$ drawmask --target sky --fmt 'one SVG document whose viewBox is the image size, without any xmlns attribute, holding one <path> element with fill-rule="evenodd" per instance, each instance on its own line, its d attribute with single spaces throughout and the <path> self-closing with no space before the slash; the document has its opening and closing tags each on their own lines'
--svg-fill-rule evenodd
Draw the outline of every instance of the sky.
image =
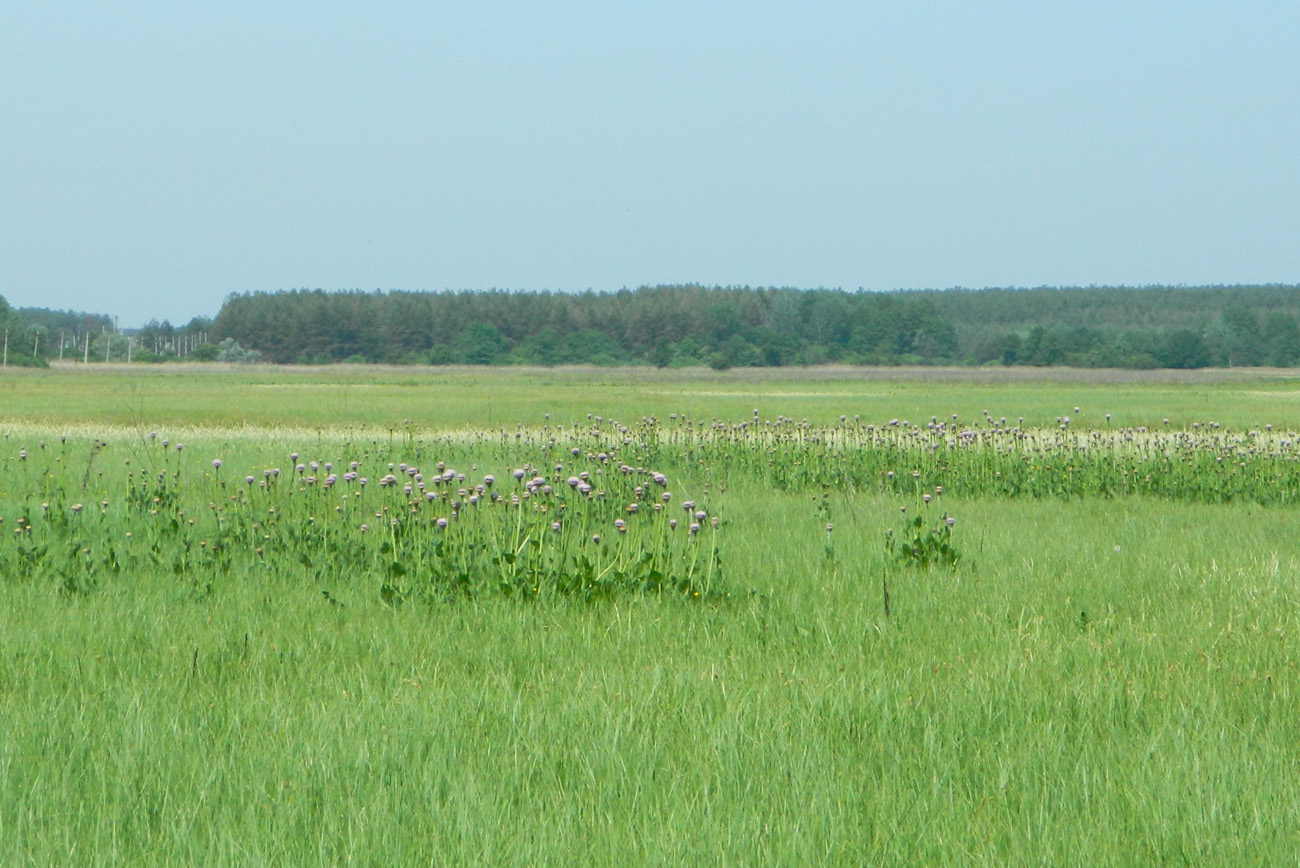
<svg viewBox="0 0 1300 868">
<path fill-rule="evenodd" d="M 12 304 L 110 313 L 124 326 L 215 315 L 229 293 L 305 288 L 381 290 L 608 290 L 666 283 L 891 289 L 1001 286 L 1300 283 L 1300 4 L 1293 2 L 914 0 L 907 2 L 494 2 L 257 3 L 67 2 L 0 3 L 0 294 Z"/>
</svg>

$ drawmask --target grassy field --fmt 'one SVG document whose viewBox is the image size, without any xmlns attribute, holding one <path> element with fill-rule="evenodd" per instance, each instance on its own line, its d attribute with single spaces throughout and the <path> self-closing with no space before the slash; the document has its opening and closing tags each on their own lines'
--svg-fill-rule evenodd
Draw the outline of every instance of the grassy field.
<svg viewBox="0 0 1300 868">
<path fill-rule="evenodd" d="M 1300 550 L 1294 506 L 1266 506 L 1292 473 L 1291 431 L 1300 427 L 1300 390 L 1294 380 L 1211 371 L 1189 379 L 1005 378 L 986 371 L 773 372 L 314 370 L 69 370 L 0 376 L 0 865 L 864 865 L 1289 865 L 1299 849 Z M 842 445 L 852 417 L 885 430 L 893 418 L 1001 428 L 982 414 L 1049 437 L 1068 414 L 1071 430 L 1143 456 L 1139 476 L 1222 479 L 1234 496 L 1207 503 L 1207 486 L 1149 484 L 1142 495 L 1099 495 L 1111 458 L 1070 459 L 1085 479 L 1058 472 L 1069 443 L 1009 465 L 997 433 L 981 434 L 972 457 L 934 460 L 947 434 L 883 445 Z M 919 551 L 950 544 L 958 562 L 925 569 L 898 548 L 914 536 Z M 1129 425 L 1179 437 L 1172 451 L 1122 439 Z M 566 480 L 582 471 L 595 490 L 586 495 Z M 730 425 L 669 423 L 671 413 Z M 1044 485 L 1007 488 L 1013 471 Z M 341 478 L 353 460 L 370 485 Z"/>
<path fill-rule="evenodd" d="M 962 420 L 976 420 L 984 411 L 1039 426 L 1081 407 L 1080 423 L 1102 426 L 1108 412 L 1114 425 L 1154 424 L 1167 416 L 1177 427 L 1211 419 L 1240 428 L 1265 424 L 1300 428 L 1300 381 L 1293 370 L 1113 371 L 1013 368 L 914 369 L 892 368 L 736 369 L 720 373 L 708 369 L 662 370 L 651 368 L 440 368 L 343 366 L 316 368 L 235 365 L 214 373 L 215 366 L 65 365 L 49 372 L 9 368 L 0 379 L 0 412 L 5 420 L 28 420 L 56 425 L 104 422 L 128 426 L 352 426 L 401 427 L 408 418 L 424 429 L 544 423 L 546 413 L 559 420 L 594 412 L 629 422 L 649 413 L 677 413 L 699 418 L 744 419 L 757 407 L 766 417 L 787 416 L 825 423 L 844 413 L 878 421 L 896 417 L 918 421 L 957 413 Z"/>
</svg>

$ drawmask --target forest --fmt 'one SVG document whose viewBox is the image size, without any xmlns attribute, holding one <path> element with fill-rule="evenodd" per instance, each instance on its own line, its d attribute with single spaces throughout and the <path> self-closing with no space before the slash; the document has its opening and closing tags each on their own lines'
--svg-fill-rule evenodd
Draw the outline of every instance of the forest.
<svg viewBox="0 0 1300 868">
<path fill-rule="evenodd" d="M 604 292 L 493 291 L 389 292 L 299 290 L 228 295 L 215 318 L 197 317 L 182 327 L 154 319 L 137 329 L 116 330 L 109 315 L 10 307 L 0 297 L 0 320 L 6 333 L 6 364 L 44 364 L 55 358 L 101 361 L 209 360 L 307 364 L 354 363 L 506 365 L 570 364 L 739 367 L 838 364 L 867 365 L 1015 365 L 1126 368 L 1180 368 L 1300 365 L 1300 287 L 1287 285 L 1188 287 L 989 288 L 885 292 L 673 285 Z"/>
</svg>

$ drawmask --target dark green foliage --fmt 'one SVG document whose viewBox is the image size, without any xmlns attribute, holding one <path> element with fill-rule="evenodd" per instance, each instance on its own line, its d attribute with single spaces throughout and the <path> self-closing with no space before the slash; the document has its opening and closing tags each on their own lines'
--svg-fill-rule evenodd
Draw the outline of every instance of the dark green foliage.
<svg viewBox="0 0 1300 868">
<path fill-rule="evenodd" d="M 946 512 L 933 523 L 927 523 L 923 515 L 918 514 L 908 519 L 904 512 L 904 520 L 897 534 L 887 530 L 885 545 L 887 553 L 893 561 L 906 565 L 926 569 L 941 567 L 951 570 L 955 569 L 962 556 L 951 540 L 953 524 Z"/>
<path fill-rule="evenodd" d="M 858 291 L 660 286 L 606 293 L 495 292 L 381 293 L 302 291 L 230 295 L 214 325 L 215 340 L 232 336 L 243 346 L 262 351 L 269 361 L 322 363 L 349 360 L 396 363 L 418 360 L 436 364 L 651 364 L 661 367 L 707 364 L 717 369 L 841 362 L 867 365 L 989 363 L 1008 365 L 1145 368 L 1300 364 L 1300 291 L 1292 287 L 1001 289 L 878 293 Z"/>
<path fill-rule="evenodd" d="M 954 328 L 939 316 L 930 300 L 919 296 L 790 289 L 709 289 L 697 286 L 662 286 L 600 294 L 474 292 L 382 293 L 303 291 L 233 295 L 227 299 L 214 325 L 214 339 L 234 338 L 243 347 L 259 350 L 269 362 L 335 362 L 358 356 L 372 362 L 402 362 L 417 357 L 435 364 L 652 364 L 663 367 L 706 362 L 717 367 L 746 367 L 837 360 L 850 353 L 858 360 L 885 363 L 954 361 L 958 350 Z"/>
<path fill-rule="evenodd" d="M 1158 360 L 1162 367 L 1186 369 L 1205 368 L 1210 362 L 1210 354 L 1203 337 L 1189 329 L 1178 329 L 1167 335 L 1157 355 Z"/>
</svg>

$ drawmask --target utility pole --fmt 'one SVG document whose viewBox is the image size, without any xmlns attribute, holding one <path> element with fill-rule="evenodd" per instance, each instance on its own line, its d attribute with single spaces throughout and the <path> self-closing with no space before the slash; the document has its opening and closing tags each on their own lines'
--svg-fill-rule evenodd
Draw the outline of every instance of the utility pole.
<svg viewBox="0 0 1300 868">
<path fill-rule="evenodd" d="M 3 354 L 3 360 L 2 367 L 7 369 L 7 354 L 9 333 L 9 329 L 7 327 L 5 331 Z"/>
<path fill-rule="evenodd" d="M 89 328 L 85 334 L 85 353 L 83 363 L 88 364 L 89 356 L 90 334 Z"/>
<path fill-rule="evenodd" d="M 62 328 L 60 331 L 59 354 L 59 361 L 61 362 L 63 359 L 64 345 L 65 339 L 64 335 L 64 331 Z"/>
</svg>

